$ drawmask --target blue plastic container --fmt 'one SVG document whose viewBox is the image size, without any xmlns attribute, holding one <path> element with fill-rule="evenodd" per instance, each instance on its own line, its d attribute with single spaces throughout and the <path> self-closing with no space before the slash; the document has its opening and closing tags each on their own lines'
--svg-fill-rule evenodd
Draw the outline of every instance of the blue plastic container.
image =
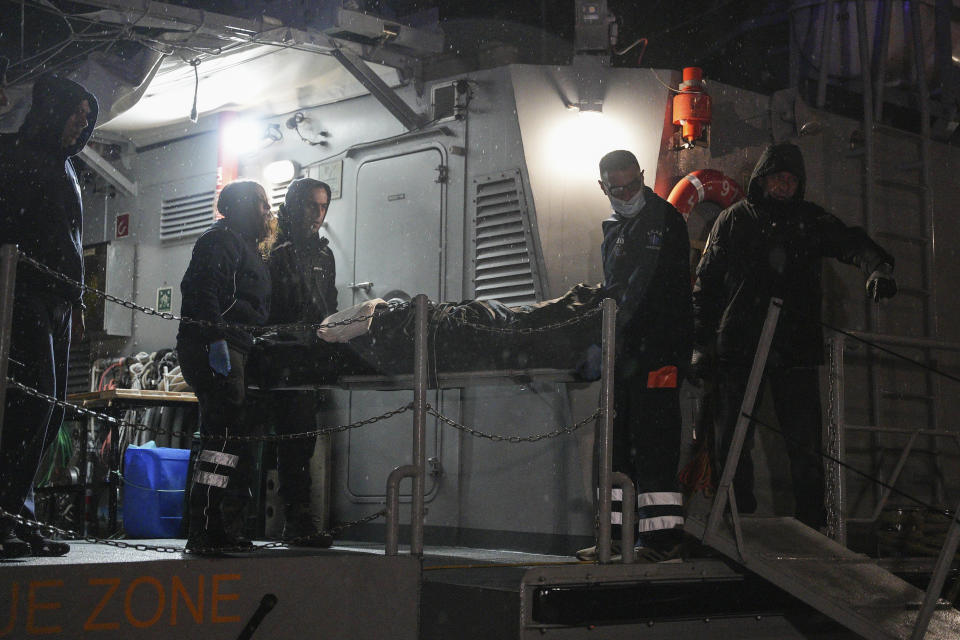
<svg viewBox="0 0 960 640">
<path fill-rule="evenodd" d="M 180 536 L 180 530 L 190 450 L 150 446 L 138 447 L 131 444 L 124 454 L 123 517 L 125 531 L 131 538 L 175 538 Z"/>
</svg>

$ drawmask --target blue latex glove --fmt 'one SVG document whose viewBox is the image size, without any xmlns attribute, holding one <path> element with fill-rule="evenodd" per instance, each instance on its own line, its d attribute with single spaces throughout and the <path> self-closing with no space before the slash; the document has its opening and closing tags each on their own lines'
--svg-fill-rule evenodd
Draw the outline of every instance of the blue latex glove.
<svg viewBox="0 0 960 640">
<path fill-rule="evenodd" d="M 584 359 L 577 367 L 577 374 L 582 380 L 589 381 L 595 381 L 601 379 L 602 369 L 602 352 L 599 345 L 593 344 L 587 348 Z"/>
<path fill-rule="evenodd" d="M 228 346 L 226 341 L 222 339 L 210 344 L 208 359 L 209 365 L 215 373 L 224 376 L 228 376 L 231 370 L 231 365 Z"/>
</svg>

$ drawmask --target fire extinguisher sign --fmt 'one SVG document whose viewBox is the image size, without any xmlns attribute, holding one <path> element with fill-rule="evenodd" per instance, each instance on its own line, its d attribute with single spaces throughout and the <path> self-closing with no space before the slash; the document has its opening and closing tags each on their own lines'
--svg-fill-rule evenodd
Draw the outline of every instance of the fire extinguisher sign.
<svg viewBox="0 0 960 640">
<path fill-rule="evenodd" d="M 130 232 L 130 213 L 123 213 L 116 216 L 116 238 L 118 239 L 123 238 L 128 236 Z"/>
</svg>

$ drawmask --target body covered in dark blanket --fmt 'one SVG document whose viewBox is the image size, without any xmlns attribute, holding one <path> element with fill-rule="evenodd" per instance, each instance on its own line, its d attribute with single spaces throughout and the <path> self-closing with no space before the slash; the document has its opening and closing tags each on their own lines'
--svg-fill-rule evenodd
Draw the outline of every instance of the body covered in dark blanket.
<svg viewBox="0 0 960 640">
<path fill-rule="evenodd" d="M 578 366 L 587 347 L 600 341 L 602 287 L 579 284 L 560 297 L 532 305 L 508 307 L 495 300 L 438 303 L 430 306 L 428 328 L 431 373 L 544 368 L 573 370 Z M 366 333 L 343 344 L 329 343 L 317 337 L 314 331 L 273 331 L 256 339 L 248 367 L 251 382 L 260 388 L 271 388 L 333 384 L 342 375 L 399 375 L 412 373 L 415 314 L 413 304 L 379 306 Z"/>
</svg>

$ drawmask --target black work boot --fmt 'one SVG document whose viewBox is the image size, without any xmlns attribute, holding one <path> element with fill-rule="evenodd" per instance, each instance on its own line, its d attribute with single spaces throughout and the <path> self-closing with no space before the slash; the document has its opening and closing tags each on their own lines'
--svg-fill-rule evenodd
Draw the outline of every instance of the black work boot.
<svg viewBox="0 0 960 640">
<path fill-rule="evenodd" d="M 21 539 L 16 535 L 15 528 L 16 522 L 11 518 L 0 518 L 0 559 L 12 559 L 31 555 L 31 547 L 29 543 Z"/>
<path fill-rule="evenodd" d="M 254 546 L 250 540 L 242 536 L 229 533 L 225 528 L 222 506 L 227 486 L 236 463 L 236 456 L 202 450 L 199 455 L 189 490 L 189 532 L 185 550 L 190 553 L 201 555 L 220 555 L 228 553 L 251 551 Z"/>
<path fill-rule="evenodd" d="M 66 555 L 70 550 L 70 545 L 65 542 L 48 538 L 43 535 L 41 528 L 24 525 L 18 525 L 16 529 L 17 537 L 29 544 L 31 550 L 30 555 L 37 557 L 54 557 Z"/>
<path fill-rule="evenodd" d="M 241 535 L 230 533 L 226 530 L 220 508 L 222 491 L 194 483 L 191 487 L 189 532 L 185 550 L 190 553 L 201 555 L 221 555 L 227 553 L 245 552 L 253 549 L 253 544 L 249 539 Z M 207 491 L 211 494 L 208 502 Z M 221 496 L 214 497 L 217 493 Z"/>
<path fill-rule="evenodd" d="M 303 504 L 286 504 L 285 509 L 285 521 L 281 539 L 290 546 L 299 546 L 317 548 L 329 548 L 333 542 L 332 536 L 319 530 L 316 526 L 311 515 L 309 505 Z"/>
</svg>

